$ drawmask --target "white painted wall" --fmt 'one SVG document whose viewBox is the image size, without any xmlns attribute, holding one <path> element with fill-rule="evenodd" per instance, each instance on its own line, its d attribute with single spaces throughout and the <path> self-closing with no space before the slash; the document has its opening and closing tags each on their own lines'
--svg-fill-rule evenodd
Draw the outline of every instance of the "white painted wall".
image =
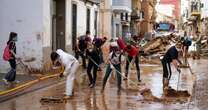
<svg viewBox="0 0 208 110">
<path fill-rule="evenodd" d="M 17 51 L 17 55 L 24 59 L 28 59 L 32 57 L 34 57 L 37 59 L 33 62 L 28 64 L 34 68 L 42 68 L 43 64 L 43 55 L 46 54 L 43 50 L 43 47 L 50 47 L 51 45 L 51 39 L 52 31 L 51 27 L 52 23 L 51 18 L 51 6 L 52 0 L 0 0 L 0 46 L 1 44 L 0 51 L 0 73 L 3 72 L 7 72 L 9 68 L 9 66 L 7 62 L 3 61 L 2 57 L 3 51 L 6 45 L 7 39 L 8 41 L 9 32 L 13 31 L 18 33 Z M 71 45 L 71 23 L 72 25 L 71 16 L 71 6 L 72 2 L 78 3 L 77 4 L 77 36 L 84 35 L 86 31 L 86 8 L 89 7 L 91 11 L 91 34 L 93 35 L 95 34 L 94 25 L 94 16 L 95 10 L 98 10 L 98 7 L 95 5 L 90 5 L 83 2 L 79 0 L 66 0 L 66 45 Z"/>
<path fill-rule="evenodd" d="M 41 66 L 42 54 L 42 49 L 43 29 L 43 6 L 42 4 L 43 0 L 0 0 L 0 37 L 0 46 L 1 44 L 0 51 L 0 72 L 6 72 L 9 67 L 7 62 L 3 61 L 2 58 L 3 50 L 5 46 L 8 39 L 9 32 L 13 31 L 18 33 L 17 51 L 17 55 L 21 56 L 24 60 L 25 59 L 36 56 L 36 61 L 32 63 L 33 67 L 37 67 L 37 68 Z"/>
<path fill-rule="evenodd" d="M 52 27 L 52 22 L 51 15 L 52 17 L 52 12 L 51 8 L 52 2 L 51 0 L 42 0 L 43 12 L 43 16 L 42 20 L 43 26 L 43 31 L 42 29 L 43 33 L 42 41 L 43 43 L 43 47 L 47 47 L 51 46 L 52 42 L 51 35 L 52 37 L 52 30 L 51 25 Z"/>
<path fill-rule="evenodd" d="M 78 10 L 77 15 L 77 35 L 78 37 L 85 34 L 86 32 L 86 20 L 87 14 L 86 16 L 87 8 L 90 8 L 90 29 L 92 37 L 95 35 L 94 24 L 95 15 L 95 11 L 97 10 L 99 14 L 99 10 L 97 6 L 98 5 L 94 5 L 86 4 L 83 2 L 79 0 L 75 0 L 77 4 L 77 12 Z M 98 17 L 98 23 L 99 21 L 99 15 Z"/>
<path fill-rule="evenodd" d="M 65 38 L 66 40 L 66 45 L 72 45 L 72 36 L 71 38 L 72 34 L 71 35 L 72 32 L 71 26 L 72 22 L 72 13 L 71 8 L 72 10 L 71 6 L 72 8 L 72 1 L 70 0 L 66 0 L 66 32 L 65 30 L 66 34 Z"/>
<path fill-rule="evenodd" d="M 204 5 L 204 7 L 202 9 L 202 17 L 206 18 L 207 16 L 208 18 L 208 0 L 201 0 L 201 1 Z"/>
</svg>

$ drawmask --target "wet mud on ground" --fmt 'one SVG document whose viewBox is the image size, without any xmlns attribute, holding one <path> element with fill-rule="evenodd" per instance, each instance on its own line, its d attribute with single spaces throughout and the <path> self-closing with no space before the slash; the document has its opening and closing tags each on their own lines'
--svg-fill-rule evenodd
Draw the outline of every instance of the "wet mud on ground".
<svg viewBox="0 0 208 110">
<path fill-rule="evenodd" d="M 117 92 L 116 82 L 114 74 L 112 75 L 107 84 L 104 93 L 99 92 L 101 89 L 103 72 L 98 73 L 98 78 L 96 87 L 94 89 L 90 89 L 87 85 L 88 85 L 88 78 L 85 78 L 87 76 L 83 74 L 81 69 L 80 72 L 81 76 L 85 79 L 85 82 L 81 84 L 78 80 L 75 86 L 75 93 L 73 98 L 66 103 L 48 103 L 44 104 L 40 102 L 41 97 L 59 96 L 64 93 L 65 86 L 65 82 L 61 80 L 55 84 L 45 88 L 29 93 L 20 96 L 4 102 L 0 103 L 1 109 L 4 110 L 189 110 L 206 110 L 208 106 L 208 82 L 207 84 L 208 77 L 207 70 L 208 72 L 207 60 L 202 59 L 200 60 L 189 60 L 194 73 L 196 74 L 196 89 L 193 88 L 194 83 L 193 78 L 188 69 L 183 69 L 181 74 L 179 86 L 180 91 L 187 90 L 191 94 L 192 94 L 190 102 L 186 101 L 182 102 L 166 103 L 154 101 L 145 101 L 143 97 L 138 90 L 137 86 L 131 86 L 134 85 L 129 82 L 131 81 L 122 81 L 122 85 L 123 89 L 119 95 Z M 162 82 L 162 67 L 159 65 L 149 64 L 141 64 L 141 75 L 142 83 L 145 83 L 145 85 L 141 85 L 141 89 L 143 87 L 151 89 L 152 95 L 159 98 L 163 97 Z M 173 69 L 173 75 L 170 82 L 171 87 L 176 90 L 177 87 L 178 75 L 177 71 Z M 132 81 L 137 81 L 136 76 L 135 78 L 136 72 L 132 66 L 130 77 Z"/>
</svg>

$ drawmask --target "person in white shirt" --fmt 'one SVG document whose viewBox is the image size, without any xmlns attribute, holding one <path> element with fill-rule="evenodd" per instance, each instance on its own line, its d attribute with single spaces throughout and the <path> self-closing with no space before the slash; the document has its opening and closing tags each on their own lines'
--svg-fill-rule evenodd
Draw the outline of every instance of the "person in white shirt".
<svg viewBox="0 0 208 110">
<path fill-rule="evenodd" d="M 65 67 L 65 69 L 63 73 L 59 75 L 61 76 L 65 76 L 67 77 L 66 84 L 65 97 L 66 99 L 70 98 L 73 94 L 72 95 L 73 91 L 73 88 L 74 84 L 75 74 L 79 66 L 79 63 L 77 59 L 73 56 L 67 53 L 60 49 L 59 48 L 56 52 L 52 52 L 51 55 L 51 59 L 54 66 L 57 66 L 55 65 L 60 64 Z"/>
<path fill-rule="evenodd" d="M 108 65 L 107 66 L 105 75 L 103 79 L 103 83 L 101 92 L 104 92 L 104 89 L 107 81 L 109 77 L 113 70 L 114 68 L 116 71 L 117 81 L 118 93 L 120 93 L 121 87 L 121 82 L 122 84 L 121 80 L 121 76 L 122 78 L 121 73 L 121 64 L 123 60 L 122 57 L 122 53 L 119 48 L 117 44 L 118 43 L 113 43 L 112 47 L 112 51 L 109 55 L 108 61 Z"/>
</svg>

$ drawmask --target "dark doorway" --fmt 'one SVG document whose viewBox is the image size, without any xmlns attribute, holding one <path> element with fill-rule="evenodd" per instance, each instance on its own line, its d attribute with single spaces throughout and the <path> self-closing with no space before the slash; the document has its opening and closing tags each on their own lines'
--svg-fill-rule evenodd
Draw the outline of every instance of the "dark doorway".
<svg viewBox="0 0 208 110">
<path fill-rule="evenodd" d="M 72 4 L 72 46 L 73 48 L 72 49 L 74 50 L 76 46 L 77 40 L 77 5 L 76 4 Z"/>
<path fill-rule="evenodd" d="M 98 15 L 98 11 L 95 11 L 95 15 L 93 16 L 95 16 L 94 21 L 94 26 L 95 32 L 95 36 L 97 36 L 97 22 L 98 18 L 97 20 Z"/>
<path fill-rule="evenodd" d="M 86 30 L 89 31 L 90 31 L 90 10 L 91 9 L 87 8 L 87 13 L 86 26 Z"/>
<path fill-rule="evenodd" d="M 119 30 L 120 26 L 119 24 L 116 24 L 116 37 L 119 37 L 120 35 L 120 28 Z"/>
<path fill-rule="evenodd" d="M 53 12 L 52 19 L 52 49 L 54 50 L 58 49 L 62 49 L 65 50 L 65 13 L 66 11 L 65 0 L 53 0 L 52 11 Z"/>
</svg>

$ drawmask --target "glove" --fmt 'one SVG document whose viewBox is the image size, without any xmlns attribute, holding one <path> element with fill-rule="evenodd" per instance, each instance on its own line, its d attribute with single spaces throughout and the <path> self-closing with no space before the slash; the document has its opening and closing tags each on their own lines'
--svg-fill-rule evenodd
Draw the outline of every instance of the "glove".
<svg viewBox="0 0 208 110">
<path fill-rule="evenodd" d="M 68 74 L 69 73 L 65 72 L 64 71 L 63 76 L 67 76 Z"/>
<path fill-rule="evenodd" d="M 181 71 L 178 67 L 177 70 L 180 74 L 181 72 Z"/>
<path fill-rule="evenodd" d="M 60 78 L 64 77 L 63 73 L 62 72 L 59 76 Z"/>
</svg>

